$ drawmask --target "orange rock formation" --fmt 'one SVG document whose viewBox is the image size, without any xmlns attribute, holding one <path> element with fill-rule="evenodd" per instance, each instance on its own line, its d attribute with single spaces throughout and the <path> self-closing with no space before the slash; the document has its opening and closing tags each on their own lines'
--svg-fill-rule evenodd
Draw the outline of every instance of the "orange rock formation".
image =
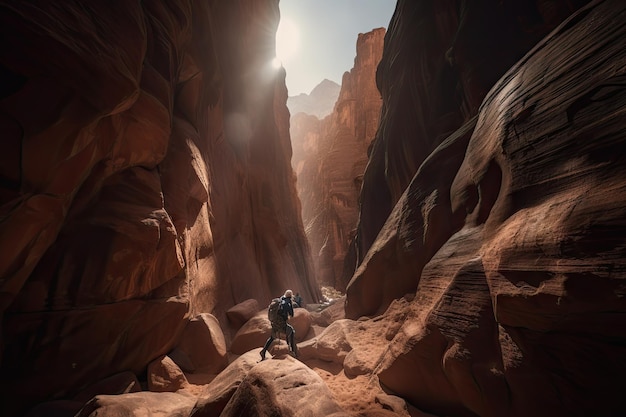
<svg viewBox="0 0 626 417">
<path fill-rule="evenodd" d="M 300 113 L 292 115 L 291 134 L 294 152 L 292 163 L 298 176 L 297 189 L 303 208 L 303 221 L 310 244 L 319 281 L 344 289 L 347 283 L 343 270 L 346 256 L 352 273 L 356 259 L 351 246 L 359 214 L 359 194 L 368 156 L 368 149 L 375 135 L 380 116 L 381 98 L 376 85 L 376 69 L 382 56 L 385 31 L 383 27 L 359 35 L 356 43 L 356 55 L 353 69 L 344 73 L 340 92 L 332 113 L 321 121 L 309 114 Z"/>
<path fill-rule="evenodd" d="M 1 59 L 3 84 L 0 117 L 3 130 L 0 194 L 0 311 L 2 315 L 2 414 L 7 416 L 38 401 L 71 396 L 90 383 L 124 370 L 142 373 L 149 362 L 174 348 L 189 318 L 210 312 L 224 325 L 226 339 L 230 338 L 225 311 L 250 297 L 262 303 L 292 287 L 310 301 L 320 297 L 301 220 L 292 167 L 284 71 L 273 71 L 274 36 L 279 19 L 278 1 L 241 1 L 233 2 L 210 1 L 89 3 L 72 1 L 42 3 L 6 2 L 0 5 Z"/>
</svg>

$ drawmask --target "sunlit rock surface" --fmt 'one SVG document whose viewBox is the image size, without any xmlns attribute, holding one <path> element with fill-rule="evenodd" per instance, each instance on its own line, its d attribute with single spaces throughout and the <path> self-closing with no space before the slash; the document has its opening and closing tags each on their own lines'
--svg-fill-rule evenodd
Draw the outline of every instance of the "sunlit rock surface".
<svg viewBox="0 0 626 417">
<path fill-rule="evenodd" d="M 292 168 L 284 71 L 273 71 L 274 37 L 279 18 L 278 1 L 241 0 L 232 2 L 210 1 L 89 3 L 74 1 L 40 3 L 4 2 L 0 5 L 2 95 L 0 103 L 0 123 L 3 133 L 0 156 L 0 307 L 2 314 L 2 415 L 10 416 L 39 401 L 68 396 L 87 385 L 121 371 L 143 372 L 150 361 L 174 348 L 189 318 L 210 312 L 225 326 L 225 310 L 252 297 L 263 303 L 290 287 L 311 301 L 320 298 L 302 225 Z"/>
<path fill-rule="evenodd" d="M 348 255 L 350 265 L 355 263 L 354 251 L 349 254 L 351 240 L 353 239 L 359 211 L 358 197 L 368 157 L 368 149 L 375 135 L 380 116 L 381 98 L 376 85 L 376 69 L 382 55 L 385 29 L 380 28 L 359 35 L 356 44 L 356 55 L 353 68 L 344 74 L 340 93 L 332 113 L 321 121 L 311 115 L 301 114 L 293 115 L 290 129 L 294 152 L 292 164 L 298 176 L 297 189 L 303 207 L 302 214 L 306 232 L 310 243 L 317 275 L 320 282 L 344 289 L 348 281 L 343 277 L 344 261 Z"/>
<path fill-rule="evenodd" d="M 626 305 L 624 296 L 626 229 L 626 118 L 626 5 L 619 1 L 601 1 L 582 8 L 540 42 L 494 85 L 474 118 L 458 117 L 467 121 L 440 142 L 433 125 L 419 135 L 401 137 L 391 134 L 395 125 L 383 119 L 369 168 L 385 159 L 385 173 L 394 206 L 347 289 L 346 315 L 352 318 L 384 311 L 392 300 L 406 293 L 415 294 L 412 303 L 379 368 L 380 383 L 421 409 L 439 415 L 472 416 L 547 416 L 620 415 L 626 405 L 621 388 L 626 365 Z M 397 117 L 407 107 L 393 108 L 393 91 L 417 91 L 399 85 L 390 62 L 383 59 L 382 82 L 386 116 Z M 388 34 L 389 49 L 402 39 L 403 15 L 394 15 L 397 32 Z M 405 148 L 427 150 L 421 163 L 414 153 L 398 154 L 391 141 L 401 141 Z M 368 215 L 363 208 L 361 222 L 371 228 Z M 434 110 L 437 106 L 419 105 L 412 109 Z M 421 79 L 410 79 L 416 87 L 422 86 Z M 462 102 L 473 108 L 469 94 Z M 416 172 L 413 176 L 408 163 L 415 164 Z M 479 71 L 471 79 L 481 80 Z M 424 1 L 410 7 L 424 7 Z M 416 104 L 424 99 L 414 95 Z"/>
<path fill-rule="evenodd" d="M 122 416 L 151 416 L 149 417 L 172 416 L 177 417 L 188 416 L 192 411 L 196 400 L 194 396 L 170 392 L 155 393 L 153 392 L 140 392 L 136 393 L 128 394 L 118 396 L 100 395 L 93 398 L 75 417 Z"/>
<path fill-rule="evenodd" d="M 486 94 L 503 74 L 541 39 L 587 0 L 566 1 L 562 0 L 548 1 L 504 2 L 492 0 L 481 2 L 414 1 L 399 0 L 385 40 L 385 49 L 377 73 L 377 81 L 383 100 L 380 123 L 373 146 L 361 194 L 360 218 L 357 233 L 357 260 L 361 262 L 397 202 L 426 158 L 450 135 L 475 116 Z"/>
<path fill-rule="evenodd" d="M 416 290 L 421 270 L 439 248 L 462 226 L 464 219 L 444 206 L 449 197 L 451 184 L 462 163 L 469 139 L 473 131 L 479 107 L 488 92 L 501 77 L 539 41 L 580 6 L 584 1 L 529 2 L 523 5 L 491 1 L 480 3 L 464 3 L 458 7 L 446 2 L 410 1 L 399 0 L 385 39 L 385 48 L 376 76 L 383 99 L 381 118 L 364 176 L 360 199 L 359 221 L 355 241 L 357 267 L 347 295 L 350 315 L 371 314 L 384 309 L 390 300 Z M 388 231 L 382 229 L 387 219 L 404 222 L 412 237 L 401 234 L 407 241 L 406 245 L 379 247 L 388 237 Z M 401 219 L 398 211 L 391 213 L 399 201 L 411 196 L 407 188 L 412 182 L 418 204 L 411 208 L 411 218 Z M 363 270 L 370 249 L 389 260 L 375 272 L 373 264 L 365 275 Z M 369 302 L 361 295 L 362 290 L 378 298 Z M 469 200 L 479 199 L 478 190 L 466 194 Z M 420 245 L 424 248 L 411 253 L 411 245 Z"/>
</svg>

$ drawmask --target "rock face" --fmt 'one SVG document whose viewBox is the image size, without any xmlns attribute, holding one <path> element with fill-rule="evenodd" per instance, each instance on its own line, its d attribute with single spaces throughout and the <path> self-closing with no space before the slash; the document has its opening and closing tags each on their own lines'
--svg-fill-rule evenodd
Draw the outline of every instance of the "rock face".
<svg viewBox="0 0 626 417">
<path fill-rule="evenodd" d="M 311 90 L 310 94 L 302 93 L 296 96 L 289 96 L 287 100 L 287 105 L 292 115 L 299 113 L 304 113 L 315 116 L 320 119 L 329 115 L 332 111 L 339 95 L 341 87 L 336 83 L 325 78 L 323 81 Z"/>
<path fill-rule="evenodd" d="M 2 94 L 0 104 L 0 123 L 3 133 L 0 156 L 0 311 L 2 315 L 2 415 L 9 416 L 38 401 L 66 396 L 92 382 L 122 371 L 142 372 L 150 361 L 170 351 L 181 335 L 189 317 L 211 312 L 224 324 L 226 309 L 253 297 L 263 304 L 289 287 L 311 300 L 319 298 L 302 223 L 292 167 L 284 73 L 270 69 L 279 14 L 277 0 L 241 0 L 232 2 L 120 2 L 98 5 L 75 1 L 35 5 L 22 2 L 4 2 L 0 8 Z"/>
<path fill-rule="evenodd" d="M 294 153 L 292 164 L 298 176 L 297 190 L 303 206 L 303 220 L 314 258 L 318 281 L 344 288 L 348 280 L 342 280 L 344 264 L 357 223 L 359 210 L 358 197 L 368 156 L 368 149 L 377 129 L 380 114 L 381 98 L 376 85 L 376 69 L 382 55 L 385 29 L 380 28 L 364 34 L 359 34 L 356 45 L 357 52 L 353 68 L 343 76 L 341 91 L 331 115 L 321 121 L 311 115 L 295 114 L 292 118 L 291 131 Z M 355 258 L 351 255 L 350 262 L 355 263 Z"/>
<path fill-rule="evenodd" d="M 280 361 L 266 360 L 249 371 L 220 415 L 225 417 L 248 416 L 253 417 L 274 416 L 296 416 L 300 415 L 338 417 L 349 417 L 334 400 L 329 389 L 318 374 L 297 360 L 288 357 Z"/>
<path fill-rule="evenodd" d="M 373 146 L 370 161 L 364 176 L 364 183 L 361 195 L 361 207 L 356 246 L 358 263 L 362 261 L 392 210 L 424 161 L 443 140 L 475 116 L 486 94 L 503 74 L 541 39 L 587 0 L 559 1 L 502 2 L 491 0 L 477 4 L 470 2 L 461 3 L 399 0 L 390 25 L 393 29 L 386 37 L 384 53 L 377 74 L 377 82 L 383 98 L 382 116 Z"/>
<path fill-rule="evenodd" d="M 421 409 L 438 415 L 471 416 L 523 416 L 620 415 L 626 404 L 620 388 L 626 367 L 625 300 L 626 190 L 626 118 L 626 5 L 619 1 L 599 1 L 583 7 L 555 29 L 503 75 L 509 63 L 545 30 L 557 23 L 573 2 L 538 2 L 520 9 L 490 6 L 489 13 L 480 13 L 481 6 L 465 3 L 459 14 L 443 13 L 444 3 L 400 1 L 393 18 L 378 76 L 384 99 L 383 117 L 364 180 L 359 238 L 360 264 L 347 290 L 346 316 L 352 318 L 384 312 L 391 301 L 411 292 L 413 301 L 379 368 L 380 383 Z M 489 67 L 480 50 L 499 57 Z M 489 47 L 474 44 L 479 38 L 494 43 Z M 534 20 L 522 12 L 537 11 Z M 451 84 L 457 89 L 443 94 Z"/>
</svg>

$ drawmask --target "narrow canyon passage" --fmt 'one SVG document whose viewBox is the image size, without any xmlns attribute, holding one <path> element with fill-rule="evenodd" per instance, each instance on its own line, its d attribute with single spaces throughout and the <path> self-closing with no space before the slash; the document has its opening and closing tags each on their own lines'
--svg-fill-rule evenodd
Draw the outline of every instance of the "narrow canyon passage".
<svg viewBox="0 0 626 417">
<path fill-rule="evenodd" d="M 276 62 L 276 35 L 282 14 L 279 0 L 95 2 L 67 0 L 51 3 L 0 1 L 1 143 L 0 170 L 0 415 L 8 417 L 219 416 L 618 416 L 626 409 L 620 381 L 626 371 L 624 295 L 626 228 L 626 6 L 619 0 L 453 2 L 420 0 L 398 0 L 389 24 L 357 34 L 353 64 L 338 82 L 324 79 L 307 95 L 292 95 L 287 88 L 288 71 Z M 271 333 L 266 305 L 290 288 L 305 300 L 288 321 L 294 328 L 299 355 L 290 355 L 283 335 L 262 362 L 259 352 Z"/>
</svg>

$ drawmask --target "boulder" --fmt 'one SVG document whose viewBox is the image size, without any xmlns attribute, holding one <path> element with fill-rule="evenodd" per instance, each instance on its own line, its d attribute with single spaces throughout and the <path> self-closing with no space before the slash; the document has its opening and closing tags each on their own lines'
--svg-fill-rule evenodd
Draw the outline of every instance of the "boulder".
<svg viewBox="0 0 626 417">
<path fill-rule="evenodd" d="M 178 344 L 170 356 L 181 368 L 184 372 L 200 372 L 214 374 L 225 368 L 228 363 L 226 344 L 223 332 L 217 319 L 212 315 L 207 313 L 203 313 L 190 320 L 186 326 L 180 339 Z"/>
<path fill-rule="evenodd" d="M 184 417 L 188 417 L 192 410 L 196 401 L 195 397 L 189 394 L 182 393 L 162 392 L 158 393 L 152 392 L 138 392 L 120 395 L 99 395 L 95 397 L 86 404 L 75 417 Z"/>
<path fill-rule="evenodd" d="M 294 358 L 287 356 L 282 359 L 265 360 L 252 368 L 243 380 L 220 415 L 222 417 L 234 417 L 238 416 L 257 417 L 273 415 L 282 416 L 306 416 L 349 417 L 334 400 L 330 390 L 318 374 Z"/>
<path fill-rule="evenodd" d="M 267 312 L 258 312 L 256 316 L 246 322 L 237 332 L 233 338 L 230 348 L 230 352 L 237 354 L 243 354 L 255 348 L 263 346 L 271 333 L 271 326 L 269 321 L 267 318 Z"/>
<path fill-rule="evenodd" d="M 116 374 L 99 381 L 89 386 L 74 396 L 73 400 L 81 402 L 83 404 L 92 398 L 97 395 L 116 395 L 141 391 L 141 386 L 135 374 L 127 371 Z"/>
<path fill-rule="evenodd" d="M 251 368 L 255 366 L 260 360 L 259 349 L 255 349 L 242 355 L 235 360 L 205 387 L 199 396 L 190 416 L 193 417 L 210 417 L 219 416 L 230 399 Z"/>
<path fill-rule="evenodd" d="M 259 302 L 255 299 L 249 299 L 237 304 L 226 311 L 226 316 L 229 322 L 235 329 L 239 329 L 242 325 L 257 314 L 259 310 Z"/>
<path fill-rule="evenodd" d="M 304 308 L 295 308 L 294 311 L 294 317 L 289 319 L 289 323 L 293 326 L 296 333 L 295 336 L 296 342 L 304 341 L 311 328 L 312 321 L 310 313 Z"/>
<path fill-rule="evenodd" d="M 153 392 L 174 392 L 188 385 L 187 379 L 182 371 L 169 356 L 164 355 L 150 363 L 147 371 L 148 389 Z"/>
</svg>

